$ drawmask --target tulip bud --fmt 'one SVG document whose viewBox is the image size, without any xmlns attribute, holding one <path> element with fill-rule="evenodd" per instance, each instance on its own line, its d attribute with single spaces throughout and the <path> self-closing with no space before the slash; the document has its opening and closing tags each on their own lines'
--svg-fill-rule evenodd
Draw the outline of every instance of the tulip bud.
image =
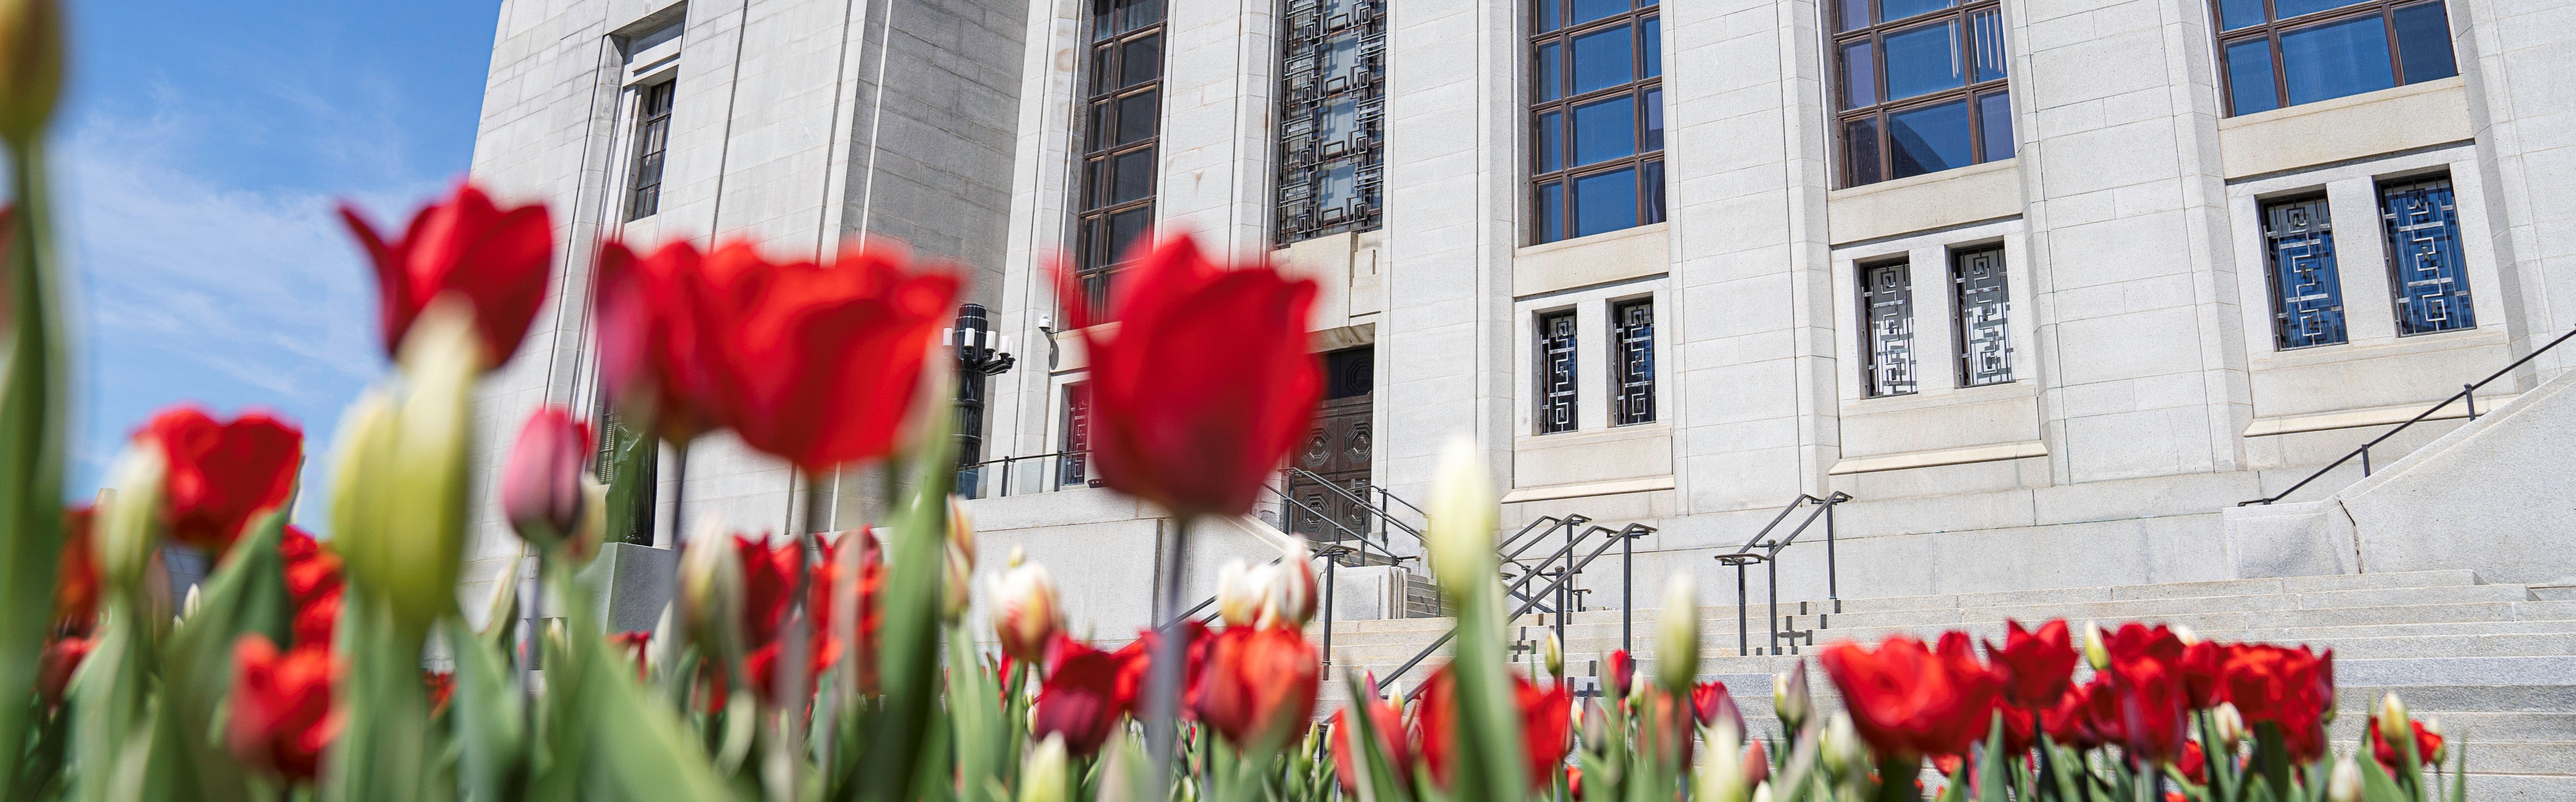
<svg viewBox="0 0 2576 802">
<path fill-rule="evenodd" d="M 964 555 L 967 561 L 966 567 L 971 571 L 976 553 L 976 534 L 971 517 L 962 498 L 952 495 L 947 498 L 947 539 L 950 545 Z"/>
<path fill-rule="evenodd" d="M 2224 752 L 2233 753 L 2246 735 L 2247 728 L 2239 709 L 2231 703 L 2221 702 L 2212 712 L 2216 740 Z"/>
<path fill-rule="evenodd" d="M 372 392 L 358 400 L 344 419 L 334 487 L 334 549 L 340 553 L 352 588 L 385 600 L 398 623 L 419 630 L 455 606 L 454 587 L 461 571 L 469 457 L 472 444 L 473 392 L 482 354 L 469 307 L 451 295 L 431 304 L 414 323 L 403 344 L 401 382 L 397 393 Z"/>
<path fill-rule="evenodd" d="M 1772 802 L 1773 798 L 1772 786 L 1767 782 L 1757 783 L 1750 802 Z"/>
<path fill-rule="evenodd" d="M 2438 767 L 2444 761 L 2447 753 L 2448 739 L 2443 737 L 2442 725 L 2438 718 L 2429 718 L 2423 722 L 2423 730 L 2438 741 L 2430 754 L 2420 756 L 2426 761 Z"/>
<path fill-rule="evenodd" d="M 2108 670 L 2110 666 L 2110 657 L 2105 639 L 2099 625 L 2092 621 L 2087 621 L 2084 627 L 2084 638 L 2083 653 L 2088 664 L 2098 671 Z"/>
<path fill-rule="evenodd" d="M 1451 440 L 1443 454 L 1430 494 L 1430 535 L 1426 544 L 1433 571 L 1442 588 L 1454 598 L 1465 598 L 1481 583 L 1493 583 L 1496 571 L 1495 536 L 1497 509 L 1486 464 L 1477 455 L 1472 441 L 1462 436 Z"/>
<path fill-rule="evenodd" d="M 2379 736 L 2388 744 L 2398 744 L 2412 738 L 2408 708 L 2396 692 L 2390 691 L 2383 697 L 2380 713 L 2376 721 Z"/>
<path fill-rule="evenodd" d="M 1064 802 L 1068 799 L 1069 761 L 1068 752 L 1061 734 L 1050 734 L 1031 751 L 1022 768 L 1018 802 Z"/>
<path fill-rule="evenodd" d="M 1765 742 L 1761 740 L 1752 740 L 1743 756 L 1744 774 L 1748 783 L 1760 787 L 1766 786 L 1766 782 L 1770 775 L 1771 765 Z"/>
<path fill-rule="evenodd" d="M 953 624 L 961 618 L 971 605 L 971 583 L 975 561 L 975 534 L 970 517 L 959 497 L 952 495 L 947 499 L 947 533 L 945 551 L 945 579 L 942 585 L 942 620 Z"/>
<path fill-rule="evenodd" d="M 179 620 L 184 621 L 192 616 L 202 607 L 202 595 L 203 583 L 189 586 L 189 588 L 180 607 Z"/>
<path fill-rule="evenodd" d="M 1316 580 L 1309 562 L 1310 556 L 1301 537 L 1289 544 L 1280 562 L 1270 567 L 1262 615 L 1262 625 L 1301 628 L 1314 617 L 1316 610 Z"/>
<path fill-rule="evenodd" d="M 2362 802 L 2363 779 L 2360 766 L 2352 756 L 2347 755 L 2336 762 L 2331 772 L 2326 791 L 2326 802 Z"/>
<path fill-rule="evenodd" d="M 2192 628 L 2186 625 L 2173 625 L 2168 630 L 2173 633 L 2179 642 L 2186 646 L 2194 645 L 2203 641 Z"/>
<path fill-rule="evenodd" d="M 732 648 L 724 639 L 731 636 L 741 615 L 745 591 L 741 565 L 736 551 L 716 529 L 688 542 L 682 549 L 679 571 L 678 618 L 690 635 L 709 651 L 721 653 Z"/>
<path fill-rule="evenodd" d="M 163 450 L 149 441 L 130 444 L 112 469 L 110 482 L 118 490 L 102 491 L 103 527 L 93 546 L 102 574 L 111 587 L 127 592 L 139 592 L 149 561 L 163 534 L 161 511 L 167 467 Z"/>
<path fill-rule="evenodd" d="M 1709 748 L 1700 753 L 1694 779 L 1694 799 L 1698 802 L 1747 802 L 1752 787 L 1744 772 L 1744 764 L 1739 754 L 1741 747 L 1741 734 L 1729 727 L 1701 728 L 1702 735 L 1709 743 Z"/>
<path fill-rule="evenodd" d="M 1605 709 L 1598 698 L 1588 698 L 1584 702 L 1580 725 L 1580 734 L 1584 747 L 1596 755 L 1606 754 L 1610 730 Z"/>
<path fill-rule="evenodd" d="M 30 143 L 41 134 L 56 105 L 60 91 L 64 61 L 61 15 L 58 0 L 0 0 L 0 135 L 19 143 Z"/>
<path fill-rule="evenodd" d="M 1700 647 L 1695 580 L 1688 571 L 1676 571 L 1666 582 L 1664 605 L 1659 612 L 1659 638 L 1656 655 L 1658 678 L 1667 692 L 1687 696 L 1697 676 Z"/>
<path fill-rule="evenodd" d="M 605 541 L 607 526 L 607 498 L 609 489 L 607 485 L 585 477 L 582 481 L 583 509 L 568 544 L 567 553 L 577 560 L 586 561 L 597 554 Z"/>
<path fill-rule="evenodd" d="M 507 521 L 521 537 L 542 550 L 551 550 L 574 533 L 585 507 L 581 489 L 584 462 L 595 447 L 588 424 L 574 419 L 569 410 L 557 405 L 544 405 L 526 419 L 499 474 L 500 507 Z"/>
<path fill-rule="evenodd" d="M 1549 632 L 1545 641 L 1544 660 L 1544 665 L 1549 676 L 1561 681 L 1563 677 L 1563 654 L 1561 642 L 1553 632 Z"/>
<path fill-rule="evenodd" d="M 1254 569 L 1242 560 L 1237 559 L 1228 561 L 1220 570 L 1216 598 L 1220 618 L 1228 627 L 1251 626 L 1259 615 L 1264 595 Z"/>
<path fill-rule="evenodd" d="M 1634 674 L 1634 659 L 1625 649 L 1612 652 L 1604 660 L 1604 682 L 1608 687 L 1610 696 L 1615 699 L 1624 698 L 1630 695 Z"/>
<path fill-rule="evenodd" d="M 1017 660 L 1034 665 L 1043 662 L 1047 645 L 1062 631 L 1063 625 L 1058 591 L 1044 565 L 1029 563 L 1016 565 L 991 582 L 991 593 L 998 609 L 994 621 L 996 634 L 1005 652 Z M 1019 552 L 1015 547 L 1012 561 L 1019 562 Z"/>
<path fill-rule="evenodd" d="M 1856 776 L 1854 772 L 1865 772 L 1871 764 L 1867 745 L 1862 741 L 1850 716 L 1843 712 L 1836 712 L 1828 722 L 1820 744 L 1821 759 L 1826 767 L 1838 775 L 1846 777 Z"/>
<path fill-rule="evenodd" d="M 1808 685 L 1806 665 L 1802 660 L 1795 664 L 1791 670 L 1774 677 L 1774 695 L 1775 713 L 1784 726 L 1785 732 L 1795 732 L 1802 726 L 1812 711 L 1812 696 Z"/>
</svg>

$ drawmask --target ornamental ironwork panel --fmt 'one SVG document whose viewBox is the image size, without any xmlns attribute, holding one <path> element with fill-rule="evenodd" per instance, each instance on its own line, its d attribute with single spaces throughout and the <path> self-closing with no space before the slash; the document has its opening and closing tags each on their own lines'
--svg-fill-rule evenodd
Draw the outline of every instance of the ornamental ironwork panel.
<svg viewBox="0 0 2576 802">
<path fill-rule="evenodd" d="M 1902 262 L 1862 266 L 1861 271 L 1861 305 L 1866 327 L 1866 387 L 1872 397 L 1909 394 L 1917 391 L 1914 345 L 1914 311 L 1912 306 L 1909 264 Z"/>
<path fill-rule="evenodd" d="M 1064 389 L 1065 409 L 1058 486 L 1079 486 L 1087 483 L 1087 460 L 1088 456 L 1090 395 L 1087 383 L 1068 384 Z"/>
<path fill-rule="evenodd" d="M 1613 409 L 1613 425 L 1627 425 L 1655 421 L 1654 348 L 1653 308 L 1650 300 L 1637 300 L 1614 305 L 1612 314 L 1616 327 L 1615 338 L 1617 375 L 1616 382 L 1617 393 Z"/>
<path fill-rule="evenodd" d="M 1542 315 L 1538 320 L 1540 363 L 1540 393 L 1538 415 L 1538 432 L 1542 434 L 1574 431 L 1577 427 L 1576 316 L 1572 310 Z"/>
<path fill-rule="evenodd" d="M 2277 348 L 2285 350 L 2347 342 L 2347 335 L 2327 200 L 2321 196 L 2266 203 L 2263 208 Z"/>
<path fill-rule="evenodd" d="M 2447 176 L 2380 186 L 2380 209 L 2386 235 L 2398 333 L 2402 336 L 2474 328 L 2476 324 L 2460 247 L 2459 228 L 2453 187 Z"/>
<path fill-rule="evenodd" d="M 1374 230 L 1380 226 L 1383 171 L 1384 66 L 1386 45 L 1384 0 L 1283 0 L 1281 85 L 1277 145 L 1276 241 L 1281 245 L 1335 233 Z"/>
<path fill-rule="evenodd" d="M 2011 342 L 2007 324 L 2009 304 L 2004 250 L 2000 245 L 1958 252 L 1953 255 L 1953 282 L 1961 387 L 1976 387 L 2013 382 Z"/>
</svg>

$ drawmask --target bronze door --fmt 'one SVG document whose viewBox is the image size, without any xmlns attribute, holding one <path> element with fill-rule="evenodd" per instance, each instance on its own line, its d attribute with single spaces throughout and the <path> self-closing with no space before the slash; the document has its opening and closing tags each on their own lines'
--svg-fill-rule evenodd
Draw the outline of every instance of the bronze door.
<svg viewBox="0 0 2576 802">
<path fill-rule="evenodd" d="M 1328 387 L 1313 429 L 1290 458 L 1290 464 L 1303 472 L 1291 471 L 1286 486 L 1287 498 L 1295 503 L 1283 504 L 1287 531 L 1298 533 L 1315 542 L 1328 543 L 1374 532 L 1374 512 L 1361 500 L 1369 500 L 1373 448 L 1371 383 L 1373 367 L 1370 348 L 1359 348 L 1325 354 Z"/>
</svg>

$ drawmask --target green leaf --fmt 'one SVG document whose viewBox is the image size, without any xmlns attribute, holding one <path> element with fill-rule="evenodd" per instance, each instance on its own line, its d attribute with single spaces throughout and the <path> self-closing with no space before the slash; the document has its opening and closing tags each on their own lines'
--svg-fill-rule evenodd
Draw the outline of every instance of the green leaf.
<svg viewBox="0 0 2576 802">
<path fill-rule="evenodd" d="M 33 707 L 18 701 L 31 698 L 51 615 L 58 560 L 64 537 L 62 526 L 63 470 L 68 383 L 52 249 L 52 210 L 46 186 L 47 164 L 40 145 L 21 141 L 11 150 L 17 223 L 6 256 L 6 287 L 0 294 L 11 306 L 0 317 L 10 327 L 0 345 L 0 701 L 0 740 L 0 789 L 15 786 Z"/>
<path fill-rule="evenodd" d="M 77 671 L 68 695 L 72 728 L 71 754 L 77 757 L 71 779 L 73 800 L 92 802 L 129 798 L 118 794 L 120 776 L 141 776 L 142 764 L 131 762 L 149 757 L 152 739 L 150 708 L 153 667 L 146 616 L 121 594 L 112 594 L 102 610 L 94 647 Z"/>
<path fill-rule="evenodd" d="M 1980 802 L 2006 802 L 2005 787 L 2018 784 L 2006 776 L 2003 715 L 1999 710 L 1993 716 L 1982 757 L 1975 768 Z M 1962 771 L 1967 769 L 1963 762 Z"/>
<path fill-rule="evenodd" d="M 460 750 L 460 779 L 465 799 L 492 802 L 513 798 L 524 771 L 525 705 L 521 689 L 513 678 L 499 644 L 474 632 L 461 618 L 450 617 L 443 622 L 454 654 L 455 686 L 450 709 L 452 724 Z"/>
<path fill-rule="evenodd" d="M 859 775 L 863 799 L 892 801 L 904 798 L 916 787 L 915 772 L 945 761 L 945 740 L 926 737 L 935 719 L 947 518 L 946 499 L 953 476 L 952 437 L 929 437 L 922 452 L 908 456 L 916 471 L 911 495 L 900 505 L 892 532 L 878 660 L 883 696 L 867 745 L 865 761 Z M 946 413 L 934 415 L 929 431 L 946 431 Z M 942 747 L 936 760 L 925 755 L 934 744 Z"/>
<path fill-rule="evenodd" d="M 650 433 L 650 425 L 626 407 L 610 404 L 604 414 L 610 455 L 604 468 L 610 479 L 606 507 L 606 531 L 610 540 L 648 546 L 653 544 L 651 527 L 638 525 L 649 511 L 653 498 L 660 441 Z"/>
<path fill-rule="evenodd" d="M 452 796 L 444 779 L 432 772 L 437 751 L 431 737 L 427 695 L 420 666 L 425 631 L 410 628 L 388 603 L 353 586 L 343 598 L 343 615 L 338 627 L 339 648 L 348 664 L 334 701 L 347 717 L 345 727 L 330 747 L 326 761 L 323 798 L 331 802 L 396 802 Z"/>
<path fill-rule="evenodd" d="M 956 762 L 962 795 L 970 802 L 1009 802 L 1007 796 L 991 796 L 985 780 L 1002 778 L 1005 764 L 1015 761 L 1007 751 L 1009 734 L 1001 709 L 1000 689 L 991 673 L 973 653 L 971 641 L 962 625 L 950 627 L 947 639 L 949 691 L 947 699 L 954 734 Z"/>
<path fill-rule="evenodd" d="M 248 776 L 225 754 L 218 714 L 231 685 L 233 647 L 242 637 L 258 633 L 284 648 L 291 623 L 291 608 L 279 546 L 286 520 L 283 511 L 272 511 L 255 520 L 245 536 L 236 542 L 200 590 L 199 609 L 175 628 L 163 659 L 164 712 L 158 719 L 171 731 L 164 741 L 179 764 L 194 772 L 188 790 L 194 797 L 217 802 L 240 802 L 254 797 Z"/>
</svg>

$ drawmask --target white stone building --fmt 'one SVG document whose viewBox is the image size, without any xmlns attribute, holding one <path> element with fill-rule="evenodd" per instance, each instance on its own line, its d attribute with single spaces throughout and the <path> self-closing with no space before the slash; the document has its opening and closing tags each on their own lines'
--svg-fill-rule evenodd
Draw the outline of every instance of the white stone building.
<svg viewBox="0 0 2576 802">
<path fill-rule="evenodd" d="M 1149 225 L 1195 231 L 1228 259 L 1281 259 L 1325 286 L 1313 326 L 1336 386 L 1311 464 L 1337 483 L 1420 504 L 1442 445 L 1470 436 L 1505 492 L 1507 532 L 1547 514 L 1653 527 L 1635 546 L 1639 576 L 1696 571 L 1709 604 L 1732 603 L 1719 553 L 1739 548 L 1796 497 L 1849 494 L 1834 515 L 1839 595 L 1860 598 L 2446 568 L 2542 587 L 2576 577 L 2565 534 L 2471 529 L 2441 548 L 2313 504 L 2270 518 L 2226 511 L 2279 490 L 2576 325 L 2576 139 L 2576 7 L 2556 0 L 2216 0 L 1661 0 L 873 0 L 504 0 L 473 172 L 503 194 L 551 201 L 564 228 L 563 294 L 512 367 L 488 387 L 484 431 L 491 462 L 531 404 L 596 405 L 586 314 L 587 255 L 603 237 L 748 236 L 783 254 L 822 254 L 843 236 L 891 236 L 972 267 L 971 294 L 1021 353 L 991 384 L 984 447 L 986 465 L 973 503 L 991 549 L 1021 543 L 1068 578 L 1077 615 L 1110 634 L 1142 623 L 1163 522 L 1134 503 L 1083 484 L 1079 453 L 1082 363 L 1044 269 L 1068 250 L 1086 275 L 1114 276 L 1116 243 Z M 800 526 L 796 476 L 718 437 L 663 465 L 657 543 L 711 515 L 748 532 Z M 1823 599 L 1826 564 L 1814 531 L 1780 559 L 1782 598 Z M 2477 393 L 2482 413 L 2542 385 L 2576 356 L 2548 351 Z M 827 479 L 829 529 L 868 519 L 870 476 Z M 2381 468 L 2468 419 L 2455 403 L 2372 452 Z M 2355 460 L 2290 499 L 2324 499 L 2362 476 Z M 1586 572 L 1595 609 L 1621 590 L 1615 573 Z M 497 514 L 483 514 L 484 555 L 507 553 Z M 1255 548 L 1229 529 L 1210 559 Z M 667 520 L 682 475 L 691 522 Z M 1358 514 L 1307 485 L 1290 495 Z M 1309 528 L 1273 502 L 1268 525 Z"/>
</svg>

